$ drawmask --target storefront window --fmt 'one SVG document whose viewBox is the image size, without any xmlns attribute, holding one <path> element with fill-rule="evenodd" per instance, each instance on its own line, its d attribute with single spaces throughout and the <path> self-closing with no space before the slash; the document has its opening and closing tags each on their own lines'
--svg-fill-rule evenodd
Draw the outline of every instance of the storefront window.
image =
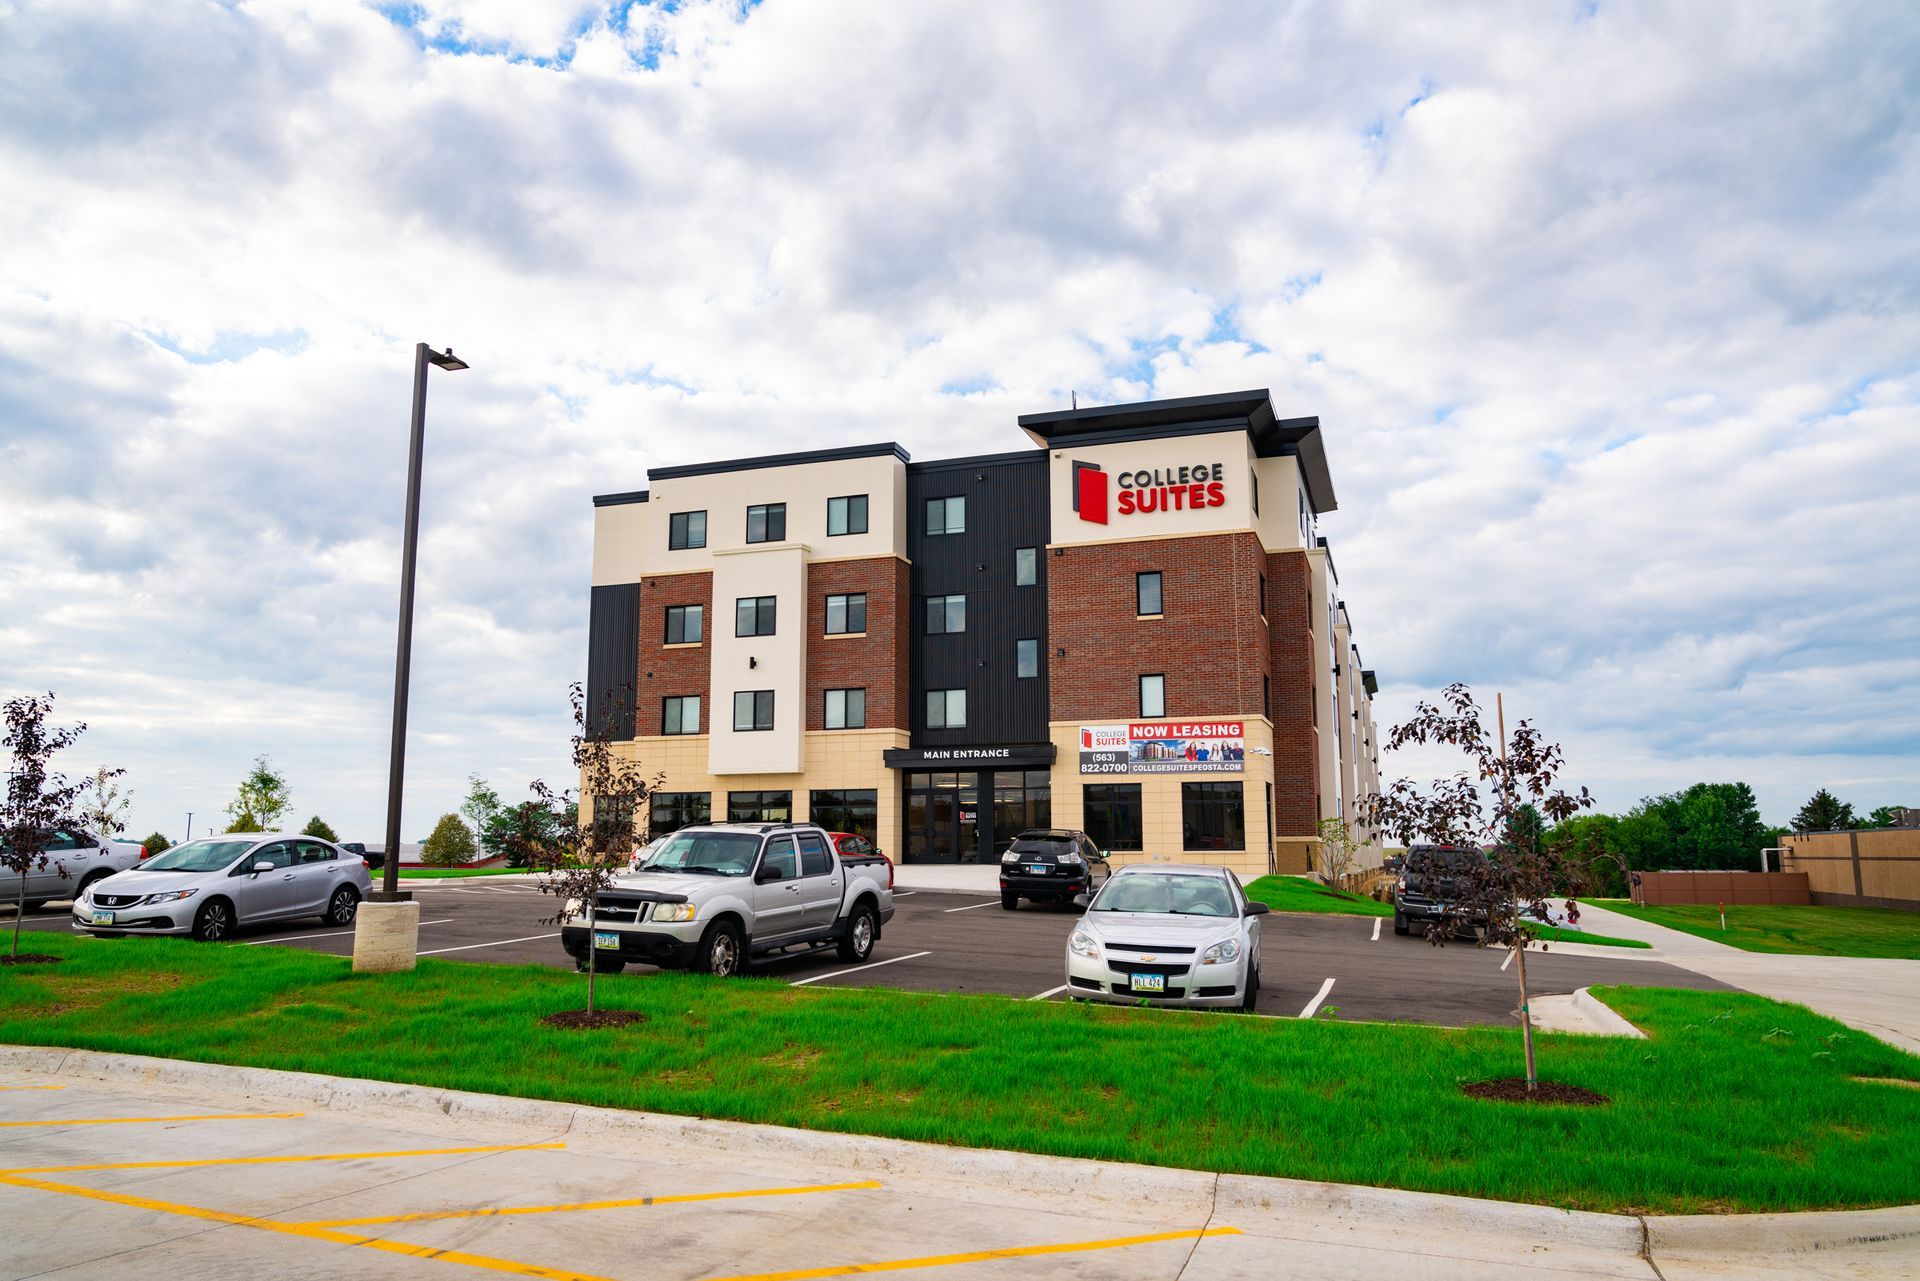
<svg viewBox="0 0 1920 1281">
<path fill-rule="evenodd" d="M 832 832 L 848 832 L 857 834 L 878 843 L 877 814 L 877 790 L 815 790 L 810 793 L 810 821 Z"/>
<path fill-rule="evenodd" d="M 711 794 L 707 792 L 653 792 L 649 798 L 649 839 L 666 835 L 692 824 L 705 824 L 711 820 Z"/>
<path fill-rule="evenodd" d="M 788 791 L 756 791 L 752 792 L 729 792 L 728 797 L 728 822 L 791 822 L 792 793 Z"/>
<path fill-rule="evenodd" d="M 1051 827 L 1051 776 L 1045 769 L 1024 771 L 1002 771 L 992 776 L 994 803 L 993 833 L 996 852 L 1003 852 L 1022 830 Z"/>
<path fill-rule="evenodd" d="M 1137 784 L 1089 784 L 1083 786 L 1084 808 L 1084 830 L 1102 851 L 1139 851 L 1143 849 L 1142 788 Z"/>
<path fill-rule="evenodd" d="M 1244 808 L 1241 783 L 1187 782 L 1182 784 L 1183 849 L 1189 851 L 1243 850 L 1245 846 Z"/>
</svg>

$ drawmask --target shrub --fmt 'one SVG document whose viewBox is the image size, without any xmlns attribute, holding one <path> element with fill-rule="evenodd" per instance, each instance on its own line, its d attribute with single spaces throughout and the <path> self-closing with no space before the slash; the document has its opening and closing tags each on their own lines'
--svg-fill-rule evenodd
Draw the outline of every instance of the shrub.
<svg viewBox="0 0 1920 1281">
<path fill-rule="evenodd" d="M 476 845 L 471 831 L 457 814 L 449 813 L 442 816 L 422 846 L 421 861 L 428 866 L 447 867 L 461 866 L 471 861 L 476 853 Z"/>
</svg>

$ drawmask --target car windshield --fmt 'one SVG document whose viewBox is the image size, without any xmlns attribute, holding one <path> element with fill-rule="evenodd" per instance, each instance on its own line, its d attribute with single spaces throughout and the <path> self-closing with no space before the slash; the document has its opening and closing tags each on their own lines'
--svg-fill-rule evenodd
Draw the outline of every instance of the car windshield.
<svg viewBox="0 0 1920 1281">
<path fill-rule="evenodd" d="M 1215 876 L 1176 875 L 1118 876 L 1107 883 L 1091 906 L 1090 911 L 1105 912 L 1215 916 L 1230 916 L 1236 914 L 1232 897 L 1225 883 Z"/>
<path fill-rule="evenodd" d="M 1481 850 L 1470 848 L 1418 850 L 1409 856 L 1409 866 L 1415 870 L 1427 870 L 1452 871 L 1468 864 L 1483 863 L 1486 858 Z"/>
<path fill-rule="evenodd" d="M 669 839 L 645 861 L 641 870 L 654 871 L 744 876 L 750 871 L 759 848 L 759 835 L 741 832 L 679 833 Z"/>
<path fill-rule="evenodd" d="M 253 846 L 256 842 L 249 840 L 229 840 L 208 839 L 188 842 L 173 848 L 139 865 L 141 870 L 172 870 L 192 872 L 214 871 L 226 868 Z"/>
</svg>

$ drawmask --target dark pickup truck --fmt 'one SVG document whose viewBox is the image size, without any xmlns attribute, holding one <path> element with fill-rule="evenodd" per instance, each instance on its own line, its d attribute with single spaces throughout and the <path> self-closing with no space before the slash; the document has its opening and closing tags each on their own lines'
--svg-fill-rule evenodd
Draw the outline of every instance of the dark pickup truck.
<svg viewBox="0 0 1920 1281">
<path fill-rule="evenodd" d="M 1394 906 L 1394 933 L 1407 936 L 1416 921 L 1431 921 L 1452 915 L 1457 922 L 1478 928 L 1485 925 L 1485 913 L 1460 913 L 1456 906 L 1461 889 L 1459 872 L 1466 866 L 1486 863 L 1486 853 L 1476 846 L 1413 846 L 1408 851 L 1395 889 Z"/>
</svg>

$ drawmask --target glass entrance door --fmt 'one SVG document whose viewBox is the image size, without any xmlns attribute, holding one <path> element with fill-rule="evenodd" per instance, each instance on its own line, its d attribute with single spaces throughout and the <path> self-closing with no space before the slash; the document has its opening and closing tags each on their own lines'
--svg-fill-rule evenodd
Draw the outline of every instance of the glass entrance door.
<svg viewBox="0 0 1920 1281">
<path fill-rule="evenodd" d="M 974 863 L 982 861 L 980 830 L 982 819 L 976 773 L 954 773 L 908 772 L 903 783 L 906 792 L 904 845 L 906 863 Z"/>
</svg>

